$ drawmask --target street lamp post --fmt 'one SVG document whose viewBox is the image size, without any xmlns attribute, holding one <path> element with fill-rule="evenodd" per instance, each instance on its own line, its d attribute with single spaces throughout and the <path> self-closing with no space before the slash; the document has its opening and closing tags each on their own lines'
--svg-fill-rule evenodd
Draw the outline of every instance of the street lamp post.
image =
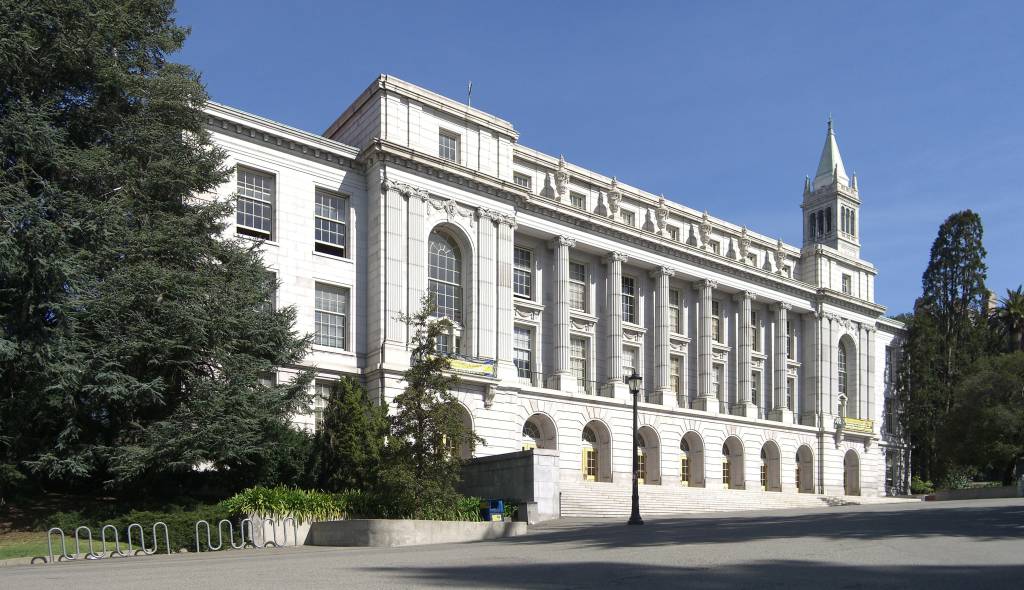
<svg viewBox="0 0 1024 590">
<path fill-rule="evenodd" d="M 638 453 L 638 408 L 637 404 L 642 382 L 642 377 L 634 370 L 626 379 L 627 384 L 633 399 L 632 460 L 632 506 L 631 515 L 628 522 L 629 525 L 640 525 L 644 524 L 643 520 L 640 515 L 639 505 L 638 480 L 639 476 Z"/>
</svg>

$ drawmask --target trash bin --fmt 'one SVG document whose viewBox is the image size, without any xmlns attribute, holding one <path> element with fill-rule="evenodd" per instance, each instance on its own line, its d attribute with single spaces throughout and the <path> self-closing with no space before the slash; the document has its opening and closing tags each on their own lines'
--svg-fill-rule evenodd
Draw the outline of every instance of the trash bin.
<svg viewBox="0 0 1024 590">
<path fill-rule="evenodd" d="M 504 501 L 500 499 L 493 499 L 489 500 L 483 500 L 480 504 L 480 516 L 483 521 L 502 521 L 504 512 Z"/>
</svg>

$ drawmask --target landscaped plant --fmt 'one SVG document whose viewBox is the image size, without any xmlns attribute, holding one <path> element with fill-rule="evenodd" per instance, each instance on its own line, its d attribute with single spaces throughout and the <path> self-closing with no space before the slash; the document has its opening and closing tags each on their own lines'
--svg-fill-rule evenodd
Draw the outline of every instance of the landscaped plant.
<svg viewBox="0 0 1024 590">
<path fill-rule="evenodd" d="M 929 494 L 934 492 L 934 484 L 930 481 L 923 481 L 920 477 L 915 475 L 911 480 L 911 494 Z"/>
<path fill-rule="evenodd" d="M 334 492 L 345 490 L 369 490 L 374 486 L 381 466 L 381 458 L 389 428 L 386 405 L 373 403 L 364 387 L 351 377 L 343 377 L 332 388 L 323 413 L 323 417 L 314 439 L 311 460 L 313 477 L 317 487 Z"/>
<path fill-rule="evenodd" d="M 274 488 L 260 487 L 248 488 L 224 501 L 223 505 L 228 513 L 237 516 L 255 515 L 261 518 L 281 519 L 290 516 L 299 524 L 316 521 L 340 519 L 345 515 L 347 506 L 344 495 L 279 486 Z"/>
</svg>

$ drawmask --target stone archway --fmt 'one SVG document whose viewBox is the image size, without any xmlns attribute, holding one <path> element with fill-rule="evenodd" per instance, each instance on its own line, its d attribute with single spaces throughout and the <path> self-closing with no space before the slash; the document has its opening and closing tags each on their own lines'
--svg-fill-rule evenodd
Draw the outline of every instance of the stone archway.
<svg viewBox="0 0 1024 590">
<path fill-rule="evenodd" d="M 739 438 L 735 436 L 730 436 L 724 442 L 722 448 L 722 487 L 725 489 L 745 489 L 745 484 L 743 446 Z"/>
<path fill-rule="evenodd" d="M 557 450 L 557 432 L 555 424 L 551 417 L 546 414 L 540 413 L 535 413 L 528 418 L 524 423 L 522 431 L 522 449 L 526 450 L 535 448 Z"/>
<path fill-rule="evenodd" d="M 768 440 L 762 447 L 760 453 L 760 486 L 763 491 L 772 491 L 776 492 L 781 491 L 781 454 L 778 445 L 773 441 Z"/>
<path fill-rule="evenodd" d="M 705 483 L 704 471 L 704 445 L 700 436 L 695 431 L 689 431 L 684 434 L 680 444 L 681 457 L 680 464 L 681 483 L 685 486 L 696 487 L 704 487 Z"/>
<path fill-rule="evenodd" d="M 581 474 L 584 481 L 612 482 L 611 455 L 611 439 L 610 432 L 607 426 L 599 420 L 592 420 L 584 426 L 581 437 Z"/>
<path fill-rule="evenodd" d="M 638 454 L 643 463 L 641 471 L 642 479 L 642 483 L 649 484 L 661 484 L 660 455 L 660 438 L 655 430 L 649 426 L 643 426 L 638 429 Z"/>
<path fill-rule="evenodd" d="M 844 495 L 859 496 L 861 492 L 860 487 L 860 464 L 859 457 L 855 451 L 851 449 L 846 452 L 844 459 Z"/>
<path fill-rule="evenodd" d="M 801 445 L 796 452 L 795 463 L 795 485 L 798 493 L 814 493 L 814 487 L 813 455 L 811 449 L 806 445 Z"/>
</svg>

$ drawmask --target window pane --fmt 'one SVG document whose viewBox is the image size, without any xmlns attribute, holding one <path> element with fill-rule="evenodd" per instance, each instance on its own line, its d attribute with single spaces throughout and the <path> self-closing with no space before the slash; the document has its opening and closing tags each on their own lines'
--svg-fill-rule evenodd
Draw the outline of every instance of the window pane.
<svg viewBox="0 0 1024 590">
<path fill-rule="evenodd" d="M 272 230 L 274 195 L 274 177 L 243 168 L 237 168 L 237 185 L 238 199 L 236 205 L 236 223 L 240 226 L 251 229 L 270 237 Z"/>
<path fill-rule="evenodd" d="M 317 283 L 315 287 L 315 333 L 314 342 L 319 345 L 347 349 L 347 325 L 348 301 L 348 290 L 344 288 Z"/>
<path fill-rule="evenodd" d="M 622 282 L 622 291 L 623 321 L 636 324 L 636 299 L 635 284 L 633 279 L 629 277 L 623 277 Z"/>
<path fill-rule="evenodd" d="M 436 306 L 435 317 L 445 317 L 460 323 L 462 319 L 461 255 L 457 246 L 445 236 L 432 232 L 429 241 L 428 267 L 429 277 L 428 290 L 431 294 Z"/>
<path fill-rule="evenodd" d="M 514 248 L 514 255 L 513 286 L 513 294 L 520 297 L 528 298 L 532 298 L 532 253 L 528 250 L 521 248 Z"/>
<path fill-rule="evenodd" d="M 582 391 L 589 391 L 587 379 L 588 373 L 587 363 L 588 353 L 587 342 L 584 338 L 572 337 L 570 340 L 570 369 L 577 381 L 577 387 Z"/>
<path fill-rule="evenodd" d="M 518 376 L 522 379 L 530 380 L 532 376 L 532 357 L 531 334 L 529 329 L 518 327 L 514 328 L 513 342 L 514 356 L 514 363 L 517 369 Z"/>
<path fill-rule="evenodd" d="M 439 135 L 439 157 L 451 161 L 456 162 L 458 161 L 459 151 L 458 147 L 459 141 L 456 136 L 441 132 Z"/>
<path fill-rule="evenodd" d="M 570 192 L 570 203 L 572 207 L 580 209 L 586 209 L 586 198 L 583 194 L 575 192 Z"/>
</svg>

